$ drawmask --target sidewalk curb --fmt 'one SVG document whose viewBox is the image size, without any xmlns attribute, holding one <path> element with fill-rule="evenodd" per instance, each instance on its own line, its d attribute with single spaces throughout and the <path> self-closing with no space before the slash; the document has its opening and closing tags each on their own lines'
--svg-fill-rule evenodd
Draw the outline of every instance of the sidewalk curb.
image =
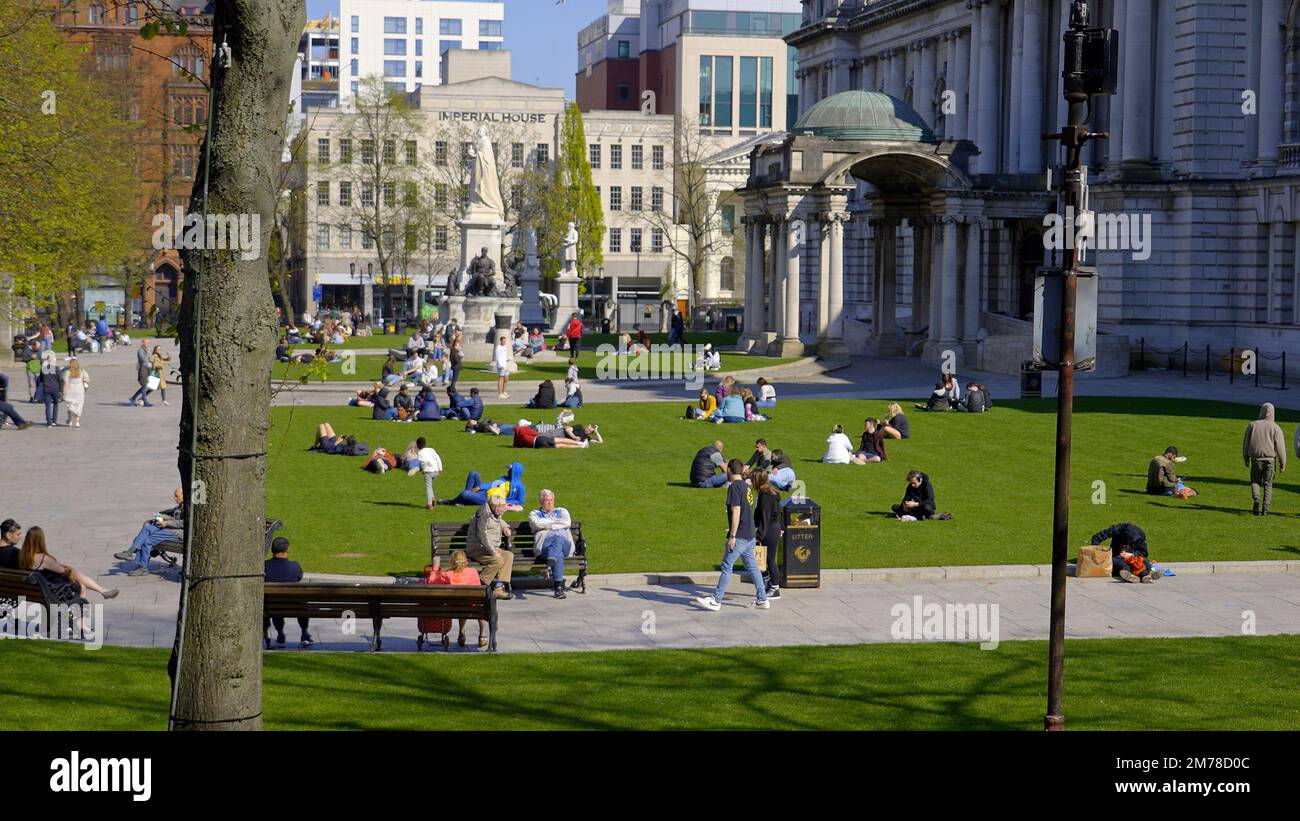
<svg viewBox="0 0 1300 821">
<path fill-rule="evenodd" d="M 842 569 L 826 569 L 821 572 L 822 581 L 835 583 L 921 581 L 958 581 L 1051 578 L 1051 565 L 979 565 L 963 566 Z M 1165 566 L 1181 575 L 1238 575 L 1254 573 L 1300 573 L 1300 560 L 1264 560 L 1173 563 Z M 689 572 L 597 574 L 588 575 L 585 580 L 592 585 L 623 586 L 716 585 L 720 571 L 687 571 Z M 306 573 L 303 581 L 367 584 L 393 584 L 394 577 Z M 745 574 L 739 570 L 734 574 L 743 581 Z M 1068 574 L 1073 577 L 1073 563 L 1068 568 Z"/>
</svg>

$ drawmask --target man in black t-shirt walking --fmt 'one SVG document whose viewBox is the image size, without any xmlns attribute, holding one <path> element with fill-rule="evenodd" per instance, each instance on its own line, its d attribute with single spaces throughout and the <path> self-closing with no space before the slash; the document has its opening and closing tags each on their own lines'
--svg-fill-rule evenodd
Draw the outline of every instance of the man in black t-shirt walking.
<svg viewBox="0 0 1300 821">
<path fill-rule="evenodd" d="M 726 503 L 727 539 L 718 586 L 712 595 L 698 598 L 696 602 L 706 609 L 718 612 L 730 581 L 734 564 L 738 558 L 742 559 L 756 591 L 755 608 L 769 609 L 770 605 L 755 556 L 756 537 L 752 507 L 749 498 L 749 483 L 743 478 L 744 464 L 738 459 L 731 459 L 727 465 L 728 486 Z"/>
</svg>

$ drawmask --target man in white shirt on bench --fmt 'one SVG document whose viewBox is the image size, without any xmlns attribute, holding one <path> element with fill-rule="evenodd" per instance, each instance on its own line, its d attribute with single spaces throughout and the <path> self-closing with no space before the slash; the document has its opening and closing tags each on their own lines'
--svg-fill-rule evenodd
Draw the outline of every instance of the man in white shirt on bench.
<svg viewBox="0 0 1300 821">
<path fill-rule="evenodd" d="M 571 529 L 572 521 L 567 509 L 555 506 L 555 493 L 549 489 L 543 489 L 540 494 L 540 507 L 529 514 L 529 524 L 535 539 L 535 553 L 546 560 L 553 584 L 555 599 L 566 599 L 564 577 L 564 559 L 573 556 L 576 548 Z"/>
</svg>

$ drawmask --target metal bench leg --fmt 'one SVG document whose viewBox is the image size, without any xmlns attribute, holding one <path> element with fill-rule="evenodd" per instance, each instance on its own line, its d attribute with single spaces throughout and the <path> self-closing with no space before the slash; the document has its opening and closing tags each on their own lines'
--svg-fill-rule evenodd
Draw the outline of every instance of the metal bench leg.
<svg viewBox="0 0 1300 821">
<path fill-rule="evenodd" d="M 585 565 L 579 570 L 578 577 L 570 587 L 570 589 L 578 590 L 582 595 L 586 593 L 585 577 L 587 572 Z"/>
<path fill-rule="evenodd" d="M 374 616 L 372 620 L 374 630 L 371 645 L 371 651 L 377 652 L 382 649 L 381 631 L 383 622 L 382 617 Z"/>
</svg>

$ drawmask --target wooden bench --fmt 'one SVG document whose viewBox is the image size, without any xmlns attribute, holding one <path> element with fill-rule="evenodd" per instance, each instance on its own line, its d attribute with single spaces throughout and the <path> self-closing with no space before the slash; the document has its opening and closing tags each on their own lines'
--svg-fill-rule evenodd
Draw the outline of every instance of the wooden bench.
<svg viewBox="0 0 1300 821">
<path fill-rule="evenodd" d="M 46 608 L 45 625 L 53 625 L 55 620 L 54 614 L 49 610 L 53 598 L 47 579 L 39 572 L 14 570 L 0 567 L 0 611 L 15 609 L 20 598 Z M 82 598 L 78 603 L 85 603 L 86 599 Z"/>
<path fill-rule="evenodd" d="M 399 584 L 300 583 L 265 583 L 264 588 L 264 617 L 301 618 L 371 618 L 374 630 L 371 646 L 372 651 L 382 650 L 381 632 L 383 620 L 393 618 L 436 618 L 485 620 L 489 628 L 489 650 L 496 651 L 497 615 L 496 600 L 486 586 L 470 586 Z"/>
<path fill-rule="evenodd" d="M 184 555 L 184 543 L 183 538 L 167 540 L 154 547 L 149 558 L 159 558 L 174 567 L 178 564 L 178 557 Z M 276 532 L 283 529 L 283 521 L 276 519 L 268 519 L 266 525 L 264 536 L 264 553 L 269 551 Z"/>
<path fill-rule="evenodd" d="M 527 587 L 544 587 L 552 582 L 542 576 L 547 567 L 546 561 L 535 553 L 535 537 L 527 520 L 520 522 L 508 522 L 513 532 L 504 545 L 515 555 L 511 584 Z M 453 551 L 466 549 L 468 528 L 468 523 L 431 523 L 431 557 L 442 557 L 443 568 L 449 568 L 449 556 Z M 577 592 L 585 593 L 585 579 L 588 569 L 587 547 L 580 522 L 574 521 L 571 526 L 575 547 L 574 555 L 564 559 L 566 572 L 576 568 L 577 576 L 568 588 Z M 478 568 L 479 564 L 470 558 L 470 566 Z"/>
</svg>

